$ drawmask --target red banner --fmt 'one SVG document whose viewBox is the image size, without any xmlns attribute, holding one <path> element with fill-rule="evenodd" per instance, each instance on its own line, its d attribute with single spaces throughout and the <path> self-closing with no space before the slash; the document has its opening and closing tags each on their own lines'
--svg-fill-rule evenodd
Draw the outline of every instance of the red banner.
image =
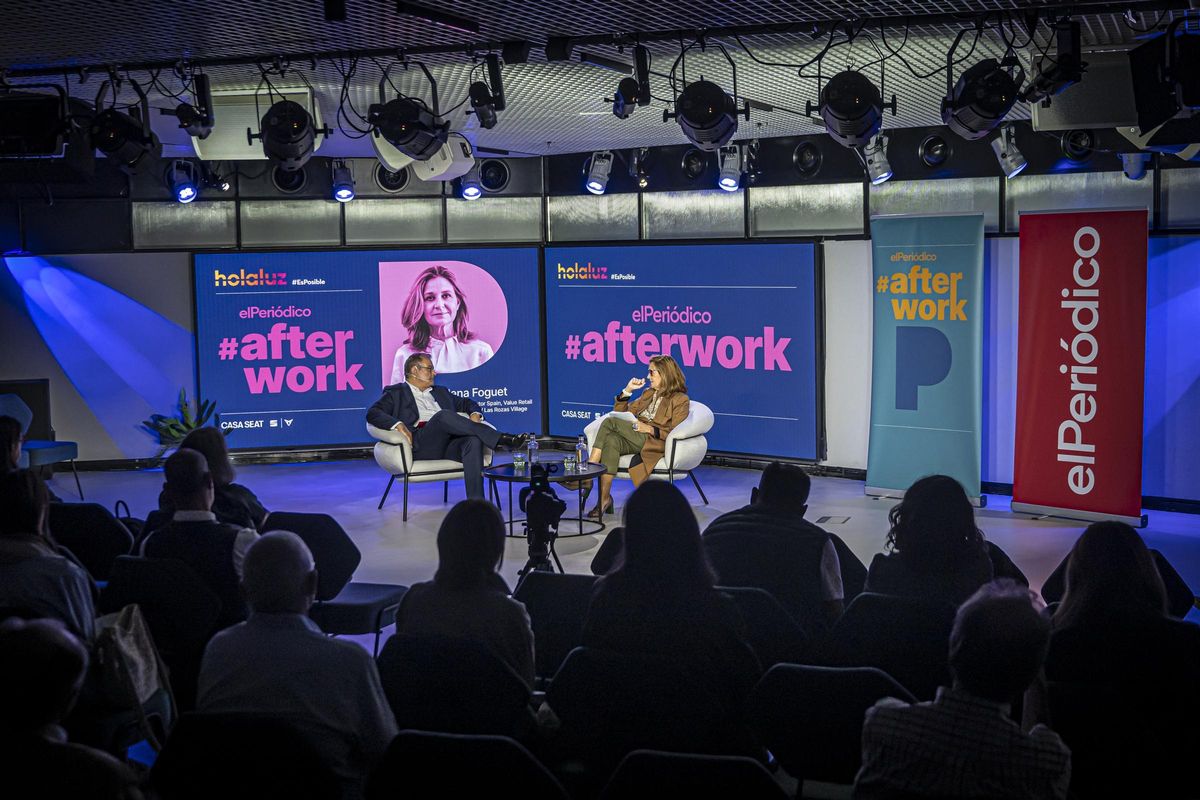
<svg viewBox="0 0 1200 800">
<path fill-rule="evenodd" d="M 1053 513 L 1087 519 L 1120 518 L 1137 524 L 1141 515 L 1141 484 L 1147 249 L 1147 216 L 1145 211 L 1088 211 L 1068 213 L 1021 214 L 1020 228 L 1018 375 L 1013 510 Z"/>
</svg>

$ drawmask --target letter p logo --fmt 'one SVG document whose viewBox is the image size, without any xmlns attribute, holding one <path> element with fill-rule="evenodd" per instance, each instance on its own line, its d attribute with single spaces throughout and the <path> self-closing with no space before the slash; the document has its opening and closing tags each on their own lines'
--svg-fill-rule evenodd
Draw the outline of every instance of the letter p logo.
<svg viewBox="0 0 1200 800">
<path fill-rule="evenodd" d="M 920 326 L 898 326 L 896 330 L 896 350 L 895 355 L 896 371 L 895 404 L 897 409 L 918 410 L 918 389 L 922 386 L 934 386 L 946 379 L 952 364 L 952 356 L 950 344 L 944 333 L 934 327 Z"/>
</svg>

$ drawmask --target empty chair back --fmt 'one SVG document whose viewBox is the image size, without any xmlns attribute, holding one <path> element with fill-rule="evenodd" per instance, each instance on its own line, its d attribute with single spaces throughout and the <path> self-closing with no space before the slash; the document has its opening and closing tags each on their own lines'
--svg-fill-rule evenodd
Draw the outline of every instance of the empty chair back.
<svg viewBox="0 0 1200 800">
<path fill-rule="evenodd" d="M 109 579 L 113 563 L 118 556 L 127 555 L 133 550 L 133 535 L 109 510 L 96 503 L 52 503 L 49 507 L 49 528 L 56 541 L 70 551 L 97 581 L 105 581 Z"/>
<path fill-rule="evenodd" d="M 170 671 L 170 678 L 179 708 L 186 710 L 194 706 L 198 674 L 205 647 L 216 630 L 222 611 L 221 600 L 186 563 L 173 559 L 156 559 L 123 556 L 116 558 L 110 578 L 101 595 L 101 608 L 106 611 L 116 611 L 131 603 L 139 605 L 160 654 Z"/>
<path fill-rule="evenodd" d="M 429 797 L 470 798 L 474 797 L 517 798 L 524 800 L 566 800 L 567 794 L 552 774 L 515 740 L 500 736 L 462 735 L 406 730 L 402 730 L 389 747 L 382 761 L 368 780 L 366 794 L 367 800 L 392 800 L 403 797 Z"/>
<path fill-rule="evenodd" d="M 474 642 L 441 637 L 398 634 L 388 640 L 378 658 L 377 664 L 382 685 L 399 727 L 452 733 L 485 734 L 520 737 L 532 730 L 533 718 L 529 705 L 530 689 L 515 671 L 485 647 Z"/>
<path fill-rule="evenodd" d="M 263 715 L 244 713 L 190 713 L 182 716 L 170 735 L 151 772 L 152 783 L 163 800 L 210 800 L 217 797 L 230 800 L 326 800 L 343 796 L 338 777 L 326 763 L 319 749 L 297 730 L 281 720 Z"/>
<path fill-rule="evenodd" d="M 722 586 L 717 589 L 732 598 L 738 606 L 745 624 L 747 640 L 754 650 L 764 669 L 778 663 L 794 663 L 803 659 L 807 651 L 808 637 L 803 629 L 771 594 L 759 588 Z"/>
<path fill-rule="evenodd" d="M 725 800 L 732 797 L 741 800 L 784 800 L 788 796 L 760 763 L 748 757 L 673 753 L 649 750 L 636 750 L 623 759 L 601 795 L 601 800 L 621 800 L 632 797 L 685 797 L 691 800 Z"/>
<path fill-rule="evenodd" d="M 581 643 L 583 629 L 596 579 L 594 575 L 562 574 L 534 571 L 526 575 L 514 592 L 514 598 L 523 603 L 530 618 L 535 643 L 536 675 L 547 679 L 554 676 L 569 653 Z"/>
<path fill-rule="evenodd" d="M 332 600 L 349 582 L 361 559 L 361 553 L 340 524 L 330 515 L 324 514 L 289 512 L 271 512 L 263 526 L 262 533 L 277 530 L 286 530 L 294 533 L 305 542 L 313 556 L 318 573 L 318 586 L 316 600 L 321 601 Z"/>
<path fill-rule="evenodd" d="M 939 686 L 950 684 L 948 657 L 949 639 L 956 611 L 953 605 L 941 601 L 866 592 L 856 597 L 829 635 L 815 660 L 822 665 L 851 667 L 868 666 L 881 669 L 922 700 L 933 700 Z"/>
<path fill-rule="evenodd" d="M 748 717 L 752 728 L 764 746 L 774 754 L 788 773 L 800 780 L 815 780 L 836 783 L 852 783 L 861 763 L 861 739 L 865 712 L 880 699 L 891 696 L 911 702 L 915 701 L 913 695 L 885 673 L 875 668 L 834 668 L 781 664 L 770 669 L 753 691 L 748 704 Z"/>
</svg>

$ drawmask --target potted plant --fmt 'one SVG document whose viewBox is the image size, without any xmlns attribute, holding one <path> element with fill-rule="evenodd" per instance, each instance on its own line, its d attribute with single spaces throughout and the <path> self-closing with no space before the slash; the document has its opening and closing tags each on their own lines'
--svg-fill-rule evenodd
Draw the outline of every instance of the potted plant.
<svg viewBox="0 0 1200 800">
<path fill-rule="evenodd" d="M 219 427 L 219 415 L 215 413 L 215 404 L 211 401 L 200 400 L 194 411 L 188 401 L 185 389 L 181 388 L 177 404 L 177 413 L 173 416 L 154 414 L 142 423 L 143 427 L 157 438 L 160 448 L 155 458 L 161 458 L 164 453 L 177 447 L 190 432 L 209 423 L 210 417 L 213 425 Z M 229 431 L 223 431 L 227 436 Z"/>
</svg>

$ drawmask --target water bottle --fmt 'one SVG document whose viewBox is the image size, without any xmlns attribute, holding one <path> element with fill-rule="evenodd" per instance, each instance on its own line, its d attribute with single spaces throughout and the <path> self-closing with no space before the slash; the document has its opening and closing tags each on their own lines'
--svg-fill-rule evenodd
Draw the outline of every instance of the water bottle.
<svg viewBox="0 0 1200 800">
<path fill-rule="evenodd" d="M 582 471 L 585 465 L 589 460 L 589 456 L 587 440 L 585 435 L 579 435 L 577 441 L 576 450 L 578 469 Z"/>
<path fill-rule="evenodd" d="M 538 456 L 539 444 L 535 438 L 531 438 L 528 442 L 527 447 L 527 459 L 530 466 L 538 462 Z"/>
</svg>

